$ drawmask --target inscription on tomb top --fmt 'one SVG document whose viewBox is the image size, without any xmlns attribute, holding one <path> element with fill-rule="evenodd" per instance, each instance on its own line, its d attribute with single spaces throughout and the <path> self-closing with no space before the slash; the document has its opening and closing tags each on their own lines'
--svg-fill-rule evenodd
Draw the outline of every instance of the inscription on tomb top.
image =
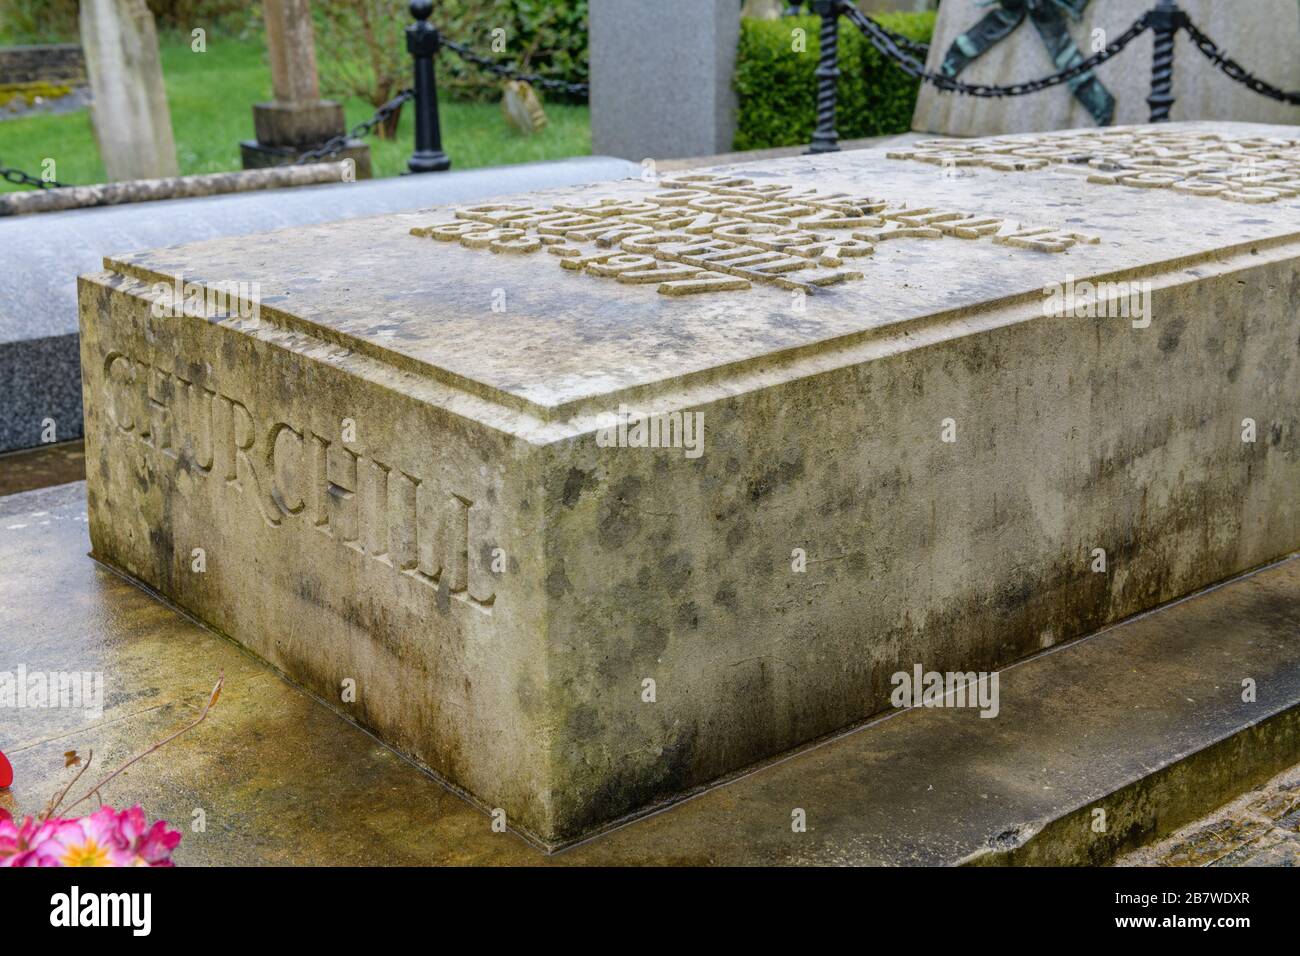
<svg viewBox="0 0 1300 956">
<path fill-rule="evenodd" d="M 644 197 L 595 199 L 542 206 L 525 203 L 497 203 L 455 209 L 453 219 L 411 229 L 411 234 L 499 254 L 526 255 L 544 253 L 557 258 L 562 269 L 631 284 L 656 286 L 659 293 L 672 296 L 745 290 L 757 283 L 806 293 L 863 278 L 861 264 L 881 242 L 898 239 L 942 239 L 986 240 L 1024 250 L 1059 254 L 1080 243 L 1097 244 L 1100 238 L 1066 229 L 1029 225 L 997 216 L 975 215 L 955 209 L 906 204 L 779 183 L 758 184 L 743 177 L 697 173 L 667 181 Z"/>
<path fill-rule="evenodd" d="M 1264 136 L 1234 137 L 1209 131 L 1167 131 L 1140 129 L 974 139 L 945 139 L 921 141 L 911 148 L 887 152 L 889 159 L 918 161 L 949 167 L 984 167 L 1006 172 L 1045 170 L 1076 173 L 1096 184 L 1162 189 L 1240 203 L 1263 204 L 1300 196 L 1300 139 Z"/>
</svg>

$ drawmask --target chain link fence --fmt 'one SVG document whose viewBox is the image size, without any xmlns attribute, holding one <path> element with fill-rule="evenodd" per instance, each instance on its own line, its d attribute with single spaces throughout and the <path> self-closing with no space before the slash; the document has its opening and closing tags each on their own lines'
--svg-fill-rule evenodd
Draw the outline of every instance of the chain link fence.
<svg viewBox="0 0 1300 956">
<path fill-rule="evenodd" d="M 319 146 L 303 153 L 293 159 L 287 160 L 279 165 L 299 165 L 318 162 L 331 156 L 346 147 L 349 141 L 359 139 L 369 135 L 407 102 L 415 98 L 414 88 L 407 88 L 379 107 L 371 117 L 357 124 L 350 129 L 328 140 Z"/>
<path fill-rule="evenodd" d="M 1039 79 L 1003 86 L 966 83 L 946 75 L 928 71 L 922 63 L 900 48 L 893 36 L 878 23 L 851 3 L 845 3 L 844 14 L 871 42 L 876 49 L 911 76 L 945 91 L 986 98 L 1013 97 L 1035 93 L 1067 83 L 1090 72 L 1119 54 L 1132 42 L 1149 28 L 1148 17 L 1141 18 L 1103 50 L 1069 68 Z"/>
<path fill-rule="evenodd" d="M 814 8 L 823 17 L 822 42 L 819 67 L 818 122 L 813 152 L 838 150 L 834 124 L 838 70 L 838 18 L 844 15 L 880 53 L 912 77 L 944 91 L 982 98 L 1014 97 L 1036 93 L 1082 78 L 1121 53 L 1136 39 L 1151 28 L 1166 47 L 1179 29 L 1185 30 L 1194 46 L 1228 77 L 1259 94 L 1291 105 L 1300 105 L 1300 92 L 1285 91 L 1258 78 L 1219 48 L 1177 5 L 1165 0 L 1137 20 L 1103 50 L 1053 74 L 1038 79 L 1007 85 L 972 84 L 925 68 L 930 47 L 885 28 L 849 0 L 818 0 Z M 344 149 L 349 141 L 365 137 L 409 101 L 415 101 L 416 110 L 427 110 L 425 128 L 432 122 L 431 139 L 439 153 L 441 139 L 436 120 L 436 90 L 431 81 L 422 98 L 417 87 L 405 89 L 377 109 L 372 116 L 343 133 L 281 165 L 300 165 L 324 160 Z M 588 96 L 590 85 L 549 78 L 500 63 L 444 36 L 422 19 L 415 25 L 431 36 L 432 57 L 444 46 L 470 64 L 503 79 L 517 81 L 572 96 Z M 1158 113 L 1153 103 L 1153 121 L 1167 119 L 1171 100 L 1172 68 L 1162 64 L 1158 57 L 1153 69 L 1153 100 L 1163 104 Z M 66 186 L 0 164 L 0 177 L 13 184 L 45 189 Z M 798 11 L 800 4 L 792 4 L 790 12 Z M 417 151 L 430 145 L 417 142 Z"/>
<path fill-rule="evenodd" d="M 1185 26 L 1190 38 L 1198 50 L 1231 79 L 1244 85 L 1258 94 L 1292 105 L 1300 105 L 1300 91 L 1289 92 L 1260 80 L 1235 61 L 1222 52 L 1212 40 L 1188 20 Z"/>
<path fill-rule="evenodd" d="M 502 64 L 475 51 L 467 45 L 449 39 L 438 33 L 438 47 L 449 49 L 467 63 L 506 80 L 525 82 L 535 87 L 568 95 L 585 97 L 589 95 L 589 84 L 569 82 L 547 77 Z M 321 161 L 344 148 L 350 139 L 358 139 L 368 135 L 407 102 L 416 99 L 415 88 L 406 88 L 379 108 L 371 117 L 344 133 L 286 163 L 299 164 Z"/>
<path fill-rule="evenodd" d="M 46 180 L 31 175 L 19 169 L 7 167 L 0 163 L 0 178 L 15 185 L 31 186 L 40 189 L 63 188 L 66 184 L 53 180 Z"/>
<path fill-rule="evenodd" d="M 534 73 L 527 73 L 512 67 L 506 66 L 475 52 L 466 45 L 444 38 L 441 44 L 456 53 L 464 61 L 505 79 L 526 82 L 535 87 L 568 95 L 586 97 L 589 93 L 589 83 L 574 83 L 547 77 Z"/>
</svg>

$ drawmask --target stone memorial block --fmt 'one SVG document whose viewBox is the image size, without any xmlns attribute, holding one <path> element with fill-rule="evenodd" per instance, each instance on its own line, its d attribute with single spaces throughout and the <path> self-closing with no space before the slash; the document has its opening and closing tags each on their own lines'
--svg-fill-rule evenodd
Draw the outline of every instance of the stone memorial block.
<svg viewBox="0 0 1300 956">
<path fill-rule="evenodd" d="M 1085 59 L 1118 37 L 1155 4 L 1155 0 L 1057 0 L 1027 5 L 1021 0 L 949 0 L 940 7 L 927 64 L 929 71 L 942 72 L 946 61 L 959 79 L 971 84 L 1010 85 L 1049 76 L 1072 64 L 1071 53 Z M 1146 31 L 1123 52 L 1071 87 L 1062 86 L 1026 96 L 992 99 L 943 92 L 922 83 L 912 125 L 913 130 L 953 136 L 978 136 L 1091 127 L 1107 116 L 1112 124 L 1146 123 L 1149 118 L 1154 33 Z M 1261 78 L 1286 90 L 1300 89 L 1300 5 L 1294 0 L 1253 0 L 1249 3 L 1224 3 L 1219 0 L 1180 0 L 1180 7 L 1228 54 Z M 1210 63 L 1180 30 L 1175 47 L 1173 119 L 1300 124 L 1300 108 L 1263 97 L 1230 79 Z"/>
<path fill-rule="evenodd" d="M 243 644 L 539 842 L 559 845 L 888 708 L 897 672 L 985 672 L 1291 552 L 1300 546 L 1300 336 L 1300 140 L 1288 129 L 1237 124 L 1171 125 L 975 144 L 923 144 L 894 158 L 871 150 L 714 168 L 656 182 L 628 181 L 111 257 L 80 286 L 90 529 L 95 554 Z"/>
</svg>

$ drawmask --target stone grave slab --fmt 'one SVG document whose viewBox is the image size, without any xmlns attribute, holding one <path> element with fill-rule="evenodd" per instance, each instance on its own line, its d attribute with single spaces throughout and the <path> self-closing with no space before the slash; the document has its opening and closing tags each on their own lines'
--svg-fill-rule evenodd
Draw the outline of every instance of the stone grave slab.
<svg viewBox="0 0 1300 956">
<path fill-rule="evenodd" d="M 83 44 L 93 98 L 91 110 L 92 124 L 107 177 L 110 181 L 163 178 L 178 175 L 176 151 L 153 14 L 143 0 L 87 0 L 79 5 L 79 32 Z"/>
<path fill-rule="evenodd" d="M 514 191 L 624 178 L 641 172 L 636 164 L 608 157 L 580 157 L 572 159 L 448 173 L 202 197 L 0 218 L 0 247 L 7 259 L 0 273 L 0 453 L 44 443 L 52 421 L 56 440 L 74 439 L 83 433 L 77 325 L 76 275 L 101 268 L 104 254 L 171 245 L 180 240 L 240 235 L 303 224 L 333 221 L 453 201 L 466 201 Z"/>
<path fill-rule="evenodd" d="M 1226 154 L 1292 174 L 1243 199 L 1151 181 L 1092 181 L 1083 138 L 1069 164 L 959 165 L 865 151 L 722 167 L 657 182 L 630 181 L 114 256 L 80 283 L 90 533 L 95 554 L 241 643 L 543 845 L 560 845 L 888 708 L 896 672 L 986 672 L 1294 551 L 1299 545 L 1300 303 L 1300 144 L 1287 129 L 1240 124 L 1177 124 L 1124 131 L 1134 155 L 1153 148 L 1188 177 L 1213 182 Z"/>
<path fill-rule="evenodd" d="M 1286 90 L 1300 89 L 1300 5 L 1292 0 L 1252 0 L 1248 3 L 1224 3 L 1219 0 L 1179 0 L 1193 22 L 1231 56 L 1262 79 Z M 929 84 L 921 84 L 912 129 L 950 136 L 982 136 L 1096 126 L 1089 109 L 1064 86 L 1025 96 L 993 100 L 940 92 Z M 1234 82 L 1212 65 L 1180 30 L 1175 44 L 1174 121 L 1245 121 L 1282 124 L 1300 124 L 1300 107 L 1279 103 Z M 968 83 L 1007 85 L 1037 79 L 1060 71 L 1032 17 L 1026 17 L 1015 29 L 964 68 L 957 77 Z M 1093 74 L 1106 89 L 1093 99 L 1114 101 L 1112 123 L 1124 125 L 1148 121 L 1154 39 L 1150 30 Z M 1081 14 L 1075 21 L 1058 2 L 1040 4 L 1056 27 L 1064 30 L 1085 59 L 1094 53 L 1094 37 L 1103 37 L 1103 46 L 1121 35 L 1136 20 L 1156 5 L 1154 0 L 1068 0 Z M 957 38 L 1000 10 L 1024 10 L 1021 0 L 949 0 L 940 7 L 926 68 L 937 73 Z"/>
</svg>

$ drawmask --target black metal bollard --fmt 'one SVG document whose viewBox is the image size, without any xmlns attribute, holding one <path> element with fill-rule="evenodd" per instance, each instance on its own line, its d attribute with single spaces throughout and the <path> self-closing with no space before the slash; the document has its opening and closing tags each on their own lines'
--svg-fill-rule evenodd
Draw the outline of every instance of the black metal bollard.
<svg viewBox="0 0 1300 956">
<path fill-rule="evenodd" d="M 1154 50 L 1151 93 L 1147 100 L 1150 107 L 1150 123 L 1168 122 L 1175 99 L 1172 92 L 1176 33 L 1187 24 L 1186 14 L 1179 8 L 1175 0 L 1160 0 L 1149 16 L 1154 35 Z"/>
<path fill-rule="evenodd" d="M 408 161 L 408 169 L 413 173 L 445 171 L 451 168 L 451 161 L 442 148 L 434 64 L 441 45 L 441 39 L 437 29 L 427 22 L 433 7 L 432 0 L 411 0 L 409 10 L 415 21 L 406 28 L 406 42 L 408 51 L 414 60 L 415 151 Z"/>
<path fill-rule="evenodd" d="M 838 134 L 835 128 L 835 117 L 837 101 L 837 82 L 840 71 L 838 67 L 838 34 L 841 5 L 839 0 L 812 0 L 812 10 L 822 18 L 820 33 L 819 63 L 815 73 L 818 81 L 817 102 L 817 124 L 809 151 L 814 154 L 839 151 Z"/>
</svg>

